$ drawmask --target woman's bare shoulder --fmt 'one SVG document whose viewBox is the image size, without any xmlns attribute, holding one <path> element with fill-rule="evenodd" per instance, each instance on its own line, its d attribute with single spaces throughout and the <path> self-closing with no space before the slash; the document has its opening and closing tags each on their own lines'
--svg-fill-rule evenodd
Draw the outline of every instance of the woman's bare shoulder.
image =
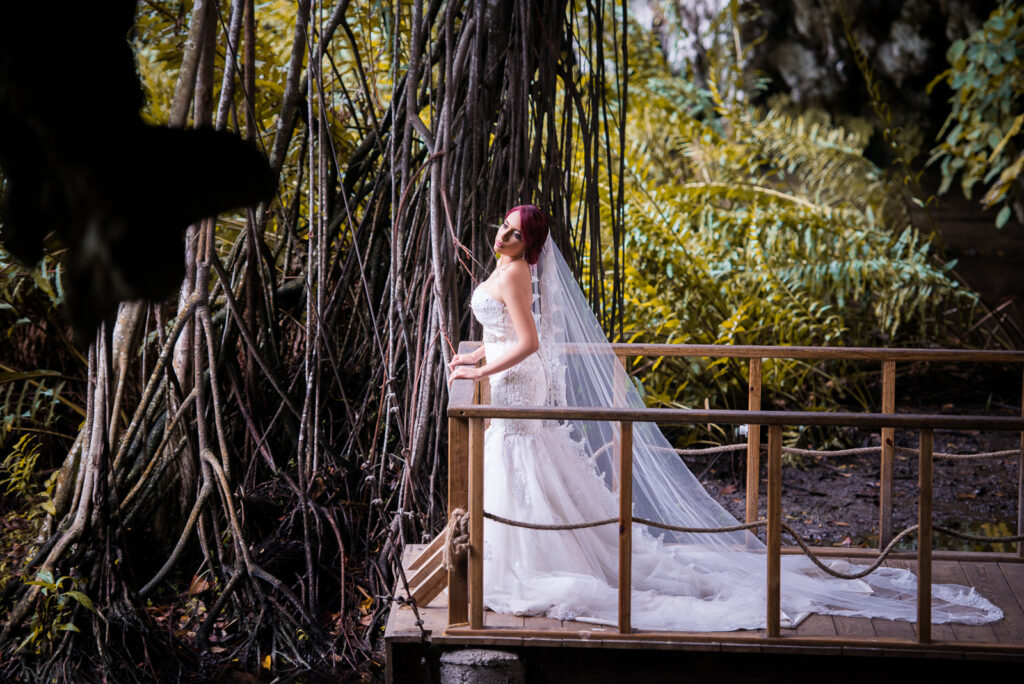
<svg viewBox="0 0 1024 684">
<path fill-rule="evenodd" d="M 498 276 L 499 287 L 505 288 L 508 287 L 517 288 L 530 287 L 531 277 L 529 266 L 524 259 L 518 259 L 506 267 Z"/>
</svg>

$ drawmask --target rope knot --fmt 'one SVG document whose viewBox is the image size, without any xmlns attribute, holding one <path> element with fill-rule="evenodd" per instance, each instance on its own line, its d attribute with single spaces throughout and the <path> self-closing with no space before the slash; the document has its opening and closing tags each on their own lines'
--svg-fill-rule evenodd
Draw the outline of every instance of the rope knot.
<svg viewBox="0 0 1024 684">
<path fill-rule="evenodd" d="M 443 566 L 450 572 L 454 570 L 456 563 L 466 556 L 470 547 L 468 526 L 469 522 L 468 512 L 461 508 L 454 508 L 442 533 L 444 537 L 443 546 Z"/>
</svg>

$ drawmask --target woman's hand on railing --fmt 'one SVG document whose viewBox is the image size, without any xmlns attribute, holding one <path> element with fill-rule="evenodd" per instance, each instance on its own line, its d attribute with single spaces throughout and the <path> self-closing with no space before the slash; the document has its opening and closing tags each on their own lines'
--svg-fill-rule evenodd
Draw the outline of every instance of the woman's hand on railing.
<svg viewBox="0 0 1024 684">
<path fill-rule="evenodd" d="M 455 366 L 470 364 L 476 364 L 480 357 L 475 351 L 467 354 L 455 354 L 452 358 L 448 365 L 449 370 L 454 370 Z"/>
<path fill-rule="evenodd" d="M 448 378 L 449 387 L 455 379 L 462 378 L 470 379 L 476 382 L 485 375 L 482 368 L 478 367 L 472 367 L 463 365 L 454 369 L 450 374 Z"/>
</svg>

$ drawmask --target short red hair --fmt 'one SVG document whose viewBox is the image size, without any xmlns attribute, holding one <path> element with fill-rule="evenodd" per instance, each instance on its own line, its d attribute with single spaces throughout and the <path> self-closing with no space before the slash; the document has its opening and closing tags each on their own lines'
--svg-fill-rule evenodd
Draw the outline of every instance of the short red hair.
<svg viewBox="0 0 1024 684">
<path fill-rule="evenodd" d="M 525 246 L 524 257 L 528 264 L 536 264 L 539 258 L 541 250 L 549 234 L 549 221 L 547 215 L 538 207 L 534 205 L 520 205 L 509 210 L 505 218 L 516 212 L 520 214 L 520 229 L 522 233 Z"/>
</svg>

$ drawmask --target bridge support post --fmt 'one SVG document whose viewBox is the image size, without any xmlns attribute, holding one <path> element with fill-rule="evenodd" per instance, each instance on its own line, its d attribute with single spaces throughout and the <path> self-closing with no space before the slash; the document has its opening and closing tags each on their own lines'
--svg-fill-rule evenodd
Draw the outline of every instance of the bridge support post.
<svg viewBox="0 0 1024 684">
<path fill-rule="evenodd" d="M 620 450 L 619 457 L 620 463 L 619 512 L 619 571 L 618 594 L 618 622 L 619 632 L 623 634 L 631 634 L 631 584 L 632 534 L 632 478 L 633 422 L 621 421 L 620 426 Z"/>
<path fill-rule="evenodd" d="M 879 497 L 879 549 L 884 548 L 893 538 L 893 485 L 894 463 L 894 440 L 895 430 L 891 428 L 881 428 L 881 443 Z M 887 414 L 895 413 L 895 361 L 883 361 L 882 376 L 882 397 L 881 412 Z"/>
<path fill-rule="evenodd" d="M 448 518 L 450 519 L 455 509 L 469 510 L 469 478 L 470 422 L 467 418 L 449 418 L 448 465 Z M 468 559 L 464 557 L 456 562 L 455 568 L 448 574 L 448 625 L 468 623 L 469 617 Z M 471 390 L 464 386 L 450 389 L 456 393 L 456 397 L 450 397 L 450 402 L 480 404 L 480 383 L 473 383 Z M 458 352 L 462 354 L 472 352 L 478 347 L 479 343 L 464 341 L 459 343 Z"/>
<path fill-rule="evenodd" d="M 469 420 L 462 418 L 449 418 L 448 470 L 448 515 L 450 519 L 455 508 L 468 509 L 468 462 L 469 440 Z M 463 557 L 448 575 L 448 625 L 468 622 L 467 559 Z"/>
<path fill-rule="evenodd" d="M 470 520 L 469 524 L 470 540 L 469 567 L 469 621 L 471 629 L 483 629 L 483 561 L 484 527 L 483 509 L 484 501 L 484 479 L 483 475 L 484 455 L 484 427 L 482 418 L 470 418 L 469 423 L 469 486 Z"/>
<path fill-rule="evenodd" d="M 768 432 L 768 460 L 766 557 L 767 555 L 767 599 L 766 632 L 768 637 L 780 637 L 780 569 L 782 512 L 781 507 L 781 481 L 782 429 L 780 425 L 770 425 Z"/>
<path fill-rule="evenodd" d="M 760 462 L 759 458 L 761 425 L 748 425 L 747 444 L 746 485 L 746 518 L 745 522 L 749 523 L 758 520 L 759 506 Z M 751 358 L 749 364 L 749 381 L 748 410 L 757 411 L 761 409 L 762 358 Z M 756 529 L 752 532 L 757 535 Z"/>
<path fill-rule="evenodd" d="M 933 431 L 929 429 L 921 429 L 919 441 L 919 519 L 918 542 L 918 617 L 918 643 L 931 643 L 932 527 L 932 499 Z"/>
</svg>

